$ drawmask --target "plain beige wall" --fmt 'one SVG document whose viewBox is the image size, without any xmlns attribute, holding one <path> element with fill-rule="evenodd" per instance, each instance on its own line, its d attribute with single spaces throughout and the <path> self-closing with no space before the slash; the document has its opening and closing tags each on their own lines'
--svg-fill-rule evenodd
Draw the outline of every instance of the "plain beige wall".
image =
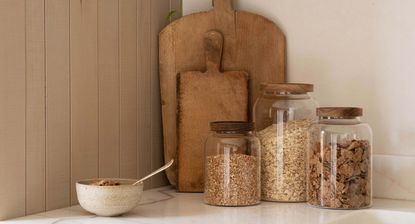
<svg viewBox="0 0 415 224">
<path fill-rule="evenodd" d="M 364 110 L 364 116 L 363 120 L 369 122 L 373 129 L 375 142 L 374 149 L 376 154 L 407 155 L 415 155 L 415 35 L 415 2 L 408 0 L 397 1 L 389 0 L 353 0 L 349 1 L 311 0 L 234 0 L 234 4 L 237 9 L 254 12 L 266 16 L 278 24 L 286 34 L 288 47 L 288 81 L 293 82 L 309 82 L 315 84 L 315 97 L 322 106 L 362 106 Z M 183 8 L 184 14 L 207 10 L 211 7 L 211 0 L 184 0 Z"/>
</svg>

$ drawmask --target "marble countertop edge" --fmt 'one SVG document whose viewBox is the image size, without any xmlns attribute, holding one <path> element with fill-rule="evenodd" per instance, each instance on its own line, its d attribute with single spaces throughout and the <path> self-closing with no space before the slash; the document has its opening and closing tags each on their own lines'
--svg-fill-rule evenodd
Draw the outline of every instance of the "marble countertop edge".
<svg viewBox="0 0 415 224">
<path fill-rule="evenodd" d="M 407 212 L 411 212 L 415 213 L 415 201 L 394 200 L 386 199 L 374 199 L 373 207 L 369 209 L 359 210 L 335 210 L 314 208 L 303 203 L 285 203 L 263 202 L 259 205 L 246 207 L 222 207 L 210 206 L 203 203 L 202 194 L 188 193 L 178 193 L 170 186 L 148 190 L 144 192 L 140 205 L 132 211 L 119 217 L 99 217 L 83 210 L 79 205 L 50 211 L 20 218 L 1 222 L 0 223 L 29 224 L 63 224 L 70 223 L 81 224 L 132 223 L 154 224 L 163 223 L 191 224 L 200 223 L 236 223 L 240 224 L 249 223 L 265 223 L 312 224 L 325 223 L 344 215 L 357 211 L 380 210 L 385 210 Z"/>
</svg>

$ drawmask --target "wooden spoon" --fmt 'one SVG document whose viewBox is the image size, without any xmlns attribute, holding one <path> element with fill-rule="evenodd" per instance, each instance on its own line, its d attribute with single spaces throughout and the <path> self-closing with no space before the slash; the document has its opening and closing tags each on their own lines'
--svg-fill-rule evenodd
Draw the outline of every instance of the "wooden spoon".
<svg viewBox="0 0 415 224">
<path fill-rule="evenodd" d="M 133 185 L 136 185 L 144 181 L 145 180 L 146 180 L 155 175 L 165 170 L 171 166 L 173 164 L 174 160 L 173 158 L 172 160 L 160 168 L 146 176 L 135 182 Z"/>
</svg>

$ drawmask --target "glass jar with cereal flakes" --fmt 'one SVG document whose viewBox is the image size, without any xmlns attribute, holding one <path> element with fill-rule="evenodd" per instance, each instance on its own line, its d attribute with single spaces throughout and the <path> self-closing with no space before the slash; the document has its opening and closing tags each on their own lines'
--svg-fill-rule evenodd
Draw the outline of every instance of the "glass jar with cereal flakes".
<svg viewBox="0 0 415 224">
<path fill-rule="evenodd" d="M 318 122 L 312 124 L 309 130 L 308 169 L 308 204 L 317 207 L 339 209 L 357 209 L 370 207 L 372 203 L 372 132 L 369 125 L 361 122 L 359 118 L 363 113 L 362 108 L 344 107 L 323 107 L 317 109 L 317 114 L 319 118 Z"/>
<path fill-rule="evenodd" d="M 313 91 L 313 85 L 309 84 L 285 83 L 278 84 L 261 84 L 262 94 L 255 103 L 253 114 L 255 125 L 256 133 L 261 143 L 261 194 L 262 200 L 270 201 L 293 202 L 301 202 L 306 201 L 306 165 L 307 131 L 310 124 L 315 118 L 315 109 L 317 104 L 311 97 L 309 93 Z"/>
<path fill-rule="evenodd" d="M 245 206 L 258 204 L 260 201 L 260 146 L 259 141 L 252 132 L 253 128 L 253 123 L 245 122 L 211 122 L 211 128 L 212 132 L 207 139 L 205 145 L 205 163 L 204 202 L 210 205 L 223 206 Z"/>
</svg>

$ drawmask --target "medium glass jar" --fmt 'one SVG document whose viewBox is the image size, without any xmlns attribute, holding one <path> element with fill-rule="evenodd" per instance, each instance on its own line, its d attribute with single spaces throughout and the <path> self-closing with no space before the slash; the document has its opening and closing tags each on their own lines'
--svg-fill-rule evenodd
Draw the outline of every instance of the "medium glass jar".
<svg viewBox="0 0 415 224">
<path fill-rule="evenodd" d="M 369 125 L 360 121 L 359 117 L 362 117 L 362 109 L 349 107 L 345 108 L 333 107 L 317 108 L 317 114 L 320 120 L 310 126 L 309 133 L 308 178 L 308 203 L 313 206 L 337 209 L 357 209 L 370 207 L 372 203 L 372 132 Z"/>
<path fill-rule="evenodd" d="M 306 201 L 306 167 L 307 131 L 311 123 L 315 118 L 315 111 L 317 104 L 308 93 L 313 91 L 313 85 L 309 84 L 303 84 L 285 83 L 283 84 L 264 84 L 261 86 L 262 90 L 262 94 L 255 103 L 253 114 L 256 127 L 256 132 L 261 144 L 261 194 L 262 200 L 271 201 L 294 202 L 301 202 Z"/>
<path fill-rule="evenodd" d="M 259 141 L 252 132 L 254 125 L 248 122 L 213 122 L 210 124 L 212 133 L 208 137 L 205 144 L 205 179 L 204 202 L 210 205 L 225 206 L 245 206 L 258 204 L 260 201 L 260 146 Z"/>
</svg>

